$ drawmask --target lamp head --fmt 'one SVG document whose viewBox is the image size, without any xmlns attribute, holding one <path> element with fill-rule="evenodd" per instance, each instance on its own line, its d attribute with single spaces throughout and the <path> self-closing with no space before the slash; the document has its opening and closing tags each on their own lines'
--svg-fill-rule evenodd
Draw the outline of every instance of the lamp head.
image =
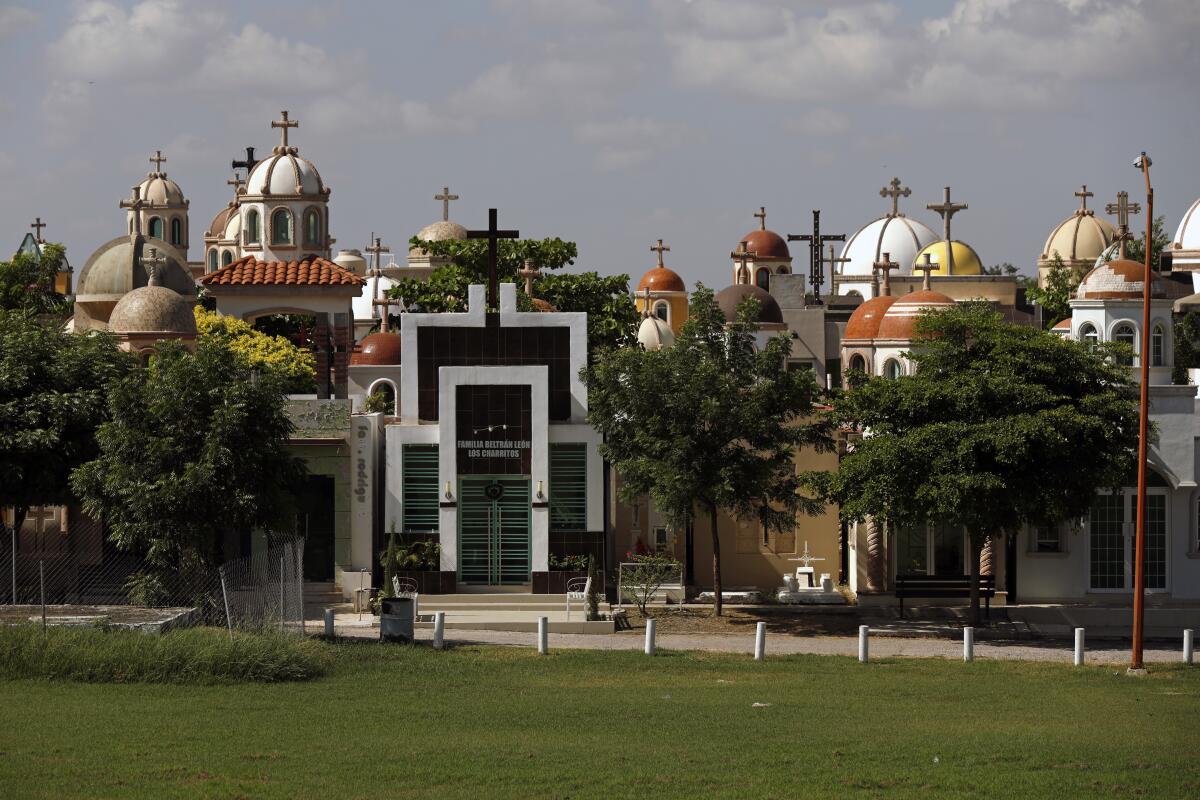
<svg viewBox="0 0 1200 800">
<path fill-rule="evenodd" d="M 1142 170 L 1147 169 L 1152 165 L 1152 160 L 1143 150 L 1138 157 L 1134 160 L 1133 165 L 1136 169 Z"/>
</svg>

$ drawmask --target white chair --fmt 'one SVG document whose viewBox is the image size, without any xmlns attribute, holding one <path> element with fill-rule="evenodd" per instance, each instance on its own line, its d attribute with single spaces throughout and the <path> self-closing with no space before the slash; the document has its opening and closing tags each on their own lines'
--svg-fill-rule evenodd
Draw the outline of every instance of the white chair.
<svg viewBox="0 0 1200 800">
<path fill-rule="evenodd" d="M 587 598 L 591 590 L 592 578 L 590 577 L 577 577 L 569 579 L 566 586 L 566 616 L 568 621 L 570 620 L 571 606 L 572 600 L 583 603 L 586 609 Z"/>
<path fill-rule="evenodd" d="M 416 622 L 418 615 L 419 587 L 415 579 L 407 577 L 393 576 L 392 580 L 394 596 L 400 598 L 407 598 L 413 600 L 413 618 Z"/>
</svg>

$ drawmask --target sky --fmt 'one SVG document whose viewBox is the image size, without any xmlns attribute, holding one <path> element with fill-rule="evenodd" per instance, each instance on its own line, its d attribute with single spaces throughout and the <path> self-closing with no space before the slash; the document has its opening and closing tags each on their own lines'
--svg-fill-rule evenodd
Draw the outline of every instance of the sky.
<svg viewBox="0 0 1200 800">
<path fill-rule="evenodd" d="M 781 233 L 806 233 L 819 207 L 824 233 L 850 233 L 889 210 L 878 190 L 896 175 L 913 193 L 900 207 L 940 232 L 940 220 L 923 206 L 940 201 L 943 185 L 970 208 L 954 217 L 953 235 L 974 245 L 986 265 L 1009 261 L 1031 275 L 1049 231 L 1079 205 L 1073 193 L 1086 182 L 1100 207 L 1125 188 L 1139 201 L 1144 189 L 1131 161 L 1143 149 L 1152 155 L 1157 208 L 1171 232 L 1200 191 L 1200 46 L 1200 4 L 1192 0 L 934 0 L 908 2 L 499 0 L 414 2 L 168 0 L 10 3 L 0 2 L 0 239 L 17 245 L 36 215 L 47 221 L 46 239 L 64 242 L 78 271 L 94 249 L 125 230 L 120 202 L 151 167 L 146 159 L 158 148 L 169 158 L 163 167 L 191 199 L 191 259 L 200 259 L 203 231 L 229 198 L 230 161 L 251 145 L 266 154 L 279 138 L 268 124 L 285 108 L 301 125 L 290 137 L 331 188 L 331 230 L 339 248 L 365 248 L 373 231 L 396 249 L 442 212 L 434 196 L 447 184 L 459 196 L 450 217 L 468 227 L 486 227 L 488 207 L 498 207 L 501 225 L 529 237 L 557 236 L 579 243 L 578 269 L 638 277 L 655 263 L 649 248 L 660 237 L 671 247 L 666 262 L 688 281 L 721 288 L 732 281 L 730 254 L 765 205 L 768 227 Z M 797 268 L 807 264 L 807 248 L 792 247 Z"/>
</svg>

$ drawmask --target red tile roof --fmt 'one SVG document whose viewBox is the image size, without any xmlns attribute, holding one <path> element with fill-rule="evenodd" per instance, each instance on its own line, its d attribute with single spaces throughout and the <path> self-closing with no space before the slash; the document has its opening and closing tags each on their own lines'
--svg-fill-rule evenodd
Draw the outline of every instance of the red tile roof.
<svg viewBox="0 0 1200 800">
<path fill-rule="evenodd" d="M 365 280 L 339 265 L 319 256 L 305 255 L 301 261 L 258 261 L 254 255 L 248 255 L 204 277 L 199 281 L 206 286 L 317 286 L 364 285 Z"/>
</svg>

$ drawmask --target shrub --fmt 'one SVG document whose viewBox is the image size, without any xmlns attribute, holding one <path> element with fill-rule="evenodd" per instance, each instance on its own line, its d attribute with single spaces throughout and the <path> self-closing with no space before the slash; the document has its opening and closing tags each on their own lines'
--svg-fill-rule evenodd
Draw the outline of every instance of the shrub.
<svg viewBox="0 0 1200 800">
<path fill-rule="evenodd" d="M 198 628 L 172 631 L 159 636 L 126 629 L 52 627 L 44 630 L 34 625 L 0 626 L 0 678 L 65 680 L 98 683 L 150 683 L 205 684 L 245 682 L 273 682 L 311 680 L 328 672 L 331 660 L 326 647 L 314 640 L 278 635 L 263 635 L 237 632 L 231 640 L 226 631 L 215 628 Z"/>
<path fill-rule="evenodd" d="M 622 594 L 637 605 L 639 613 L 642 617 L 646 617 L 646 607 L 664 583 L 679 575 L 680 566 L 678 561 L 669 556 L 655 553 L 647 554 L 627 553 L 627 557 L 636 565 L 623 571 L 621 584 Z"/>
<path fill-rule="evenodd" d="M 378 413 L 393 414 L 395 408 L 394 399 L 387 393 L 376 391 L 368 396 L 364 401 L 363 407 L 364 413 Z"/>
<path fill-rule="evenodd" d="M 436 571 L 440 569 L 440 545 L 437 541 L 430 539 L 419 539 L 397 546 L 394 555 L 390 557 L 391 544 L 389 540 L 389 548 L 380 554 L 380 562 L 386 568 L 389 557 L 395 565 L 395 569 L 403 571 Z"/>
<path fill-rule="evenodd" d="M 160 576 L 149 572 L 140 571 L 129 577 L 124 586 L 129 602 L 133 605 L 143 607 L 160 607 L 168 605 L 169 599 L 169 593 Z"/>
<path fill-rule="evenodd" d="M 587 570 L 590 559 L 590 555 L 571 555 L 557 556 L 550 553 L 549 560 L 549 568 L 554 571 L 565 571 L 582 572 Z"/>
</svg>

